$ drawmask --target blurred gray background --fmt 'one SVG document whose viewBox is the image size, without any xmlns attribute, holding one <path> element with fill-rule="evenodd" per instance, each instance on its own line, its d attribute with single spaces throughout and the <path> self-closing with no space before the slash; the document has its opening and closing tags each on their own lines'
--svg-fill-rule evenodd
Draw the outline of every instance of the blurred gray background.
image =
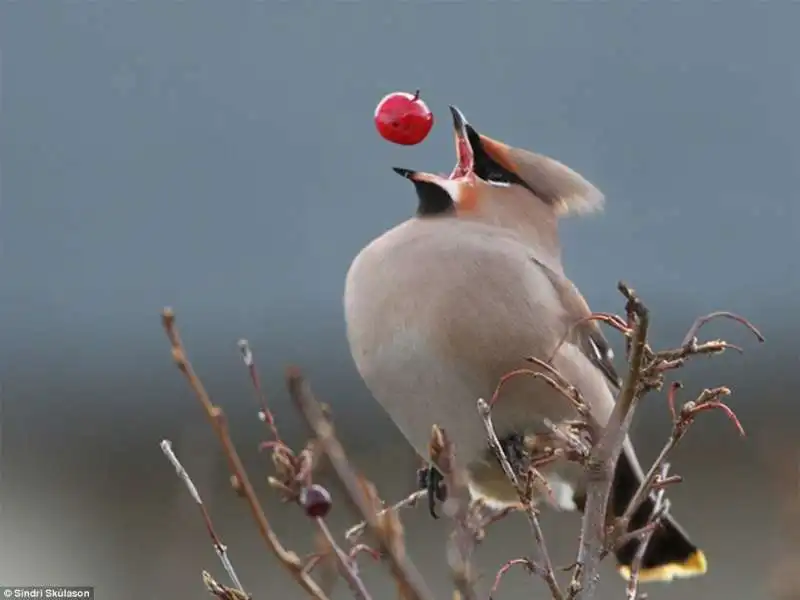
<svg viewBox="0 0 800 600">
<path fill-rule="evenodd" d="M 696 315 L 722 308 L 745 314 L 761 327 L 769 342 L 760 346 L 734 323 L 707 329 L 745 347 L 748 353 L 699 362 L 686 371 L 687 397 L 705 386 L 727 384 L 749 437 L 742 441 L 719 413 L 707 414 L 673 459 L 686 481 L 673 491 L 674 511 L 708 552 L 710 572 L 700 580 L 647 588 L 653 598 L 765 598 L 787 524 L 781 516 L 782 493 L 773 468 L 796 458 L 798 358 L 800 123 L 796 113 L 800 96 L 800 4 L 794 2 L 452 1 L 61 1 L 3 0 L 0 4 L 0 166 L 2 170 L 0 313 L 2 440 L 0 583 L 96 584 L 99 599 L 202 598 L 201 568 L 225 580 L 195 508 L 157 446 L 167 436 L 196 479 L 246 586 L 258 598 L 302 598 L 265 549 L 243 505 L 228 489 L 227 474 L 211 430 L 172 363 L 158 317 L 163 305 L 174 306 L 196 368 L 228 414 L 236 441 L 262 491 L 269 462 L 255 448 L 264 435 L 235 342 L 248 336 L 260 358 L 263 377 L 285 435 L 299 445 L 306 436 L 283 390 L 282 373 L 287 363 L 301 364 L 321 398 L 332 405 L 347 449 L 389 500 L 404 496 L 414 484 L 415 457 L 364 390 L 346 350 L 341 304 L 344 273 L 360 246 L 412 214 L 413 189 L 389 170 L 394 165 L 450 172 L 454 159 L 446 105 L 454 102 L 487 135 L 561 159 L 597 184 L 609 197 L 605 214 L 563 222 L 566 268 L 597 310 L 622 310 L 615 284 L 621 277 L 636 287 L 655 313 L 654 338 L 658 345 L 677 344 Z M 374 106 L 386 92 L 419 89 L 440 120 L 425 144 L 409 149 L 378 138 L 371 119 Z M 442 599 L 450 594 L 442 547 L 446 526 L 418 509 L 406 514 L 410 551 Z M 500 563 L 533 547 L 521 516 L 493 530 L 478 553 L 487 586 Z M 669 431 L 664 396 L 652 396 L 633 432 L 644 459 L 652 458 Z M 312 551 L 312 530 L 296 509 L 278 504 L 264 491 L 278 533 L 298 552 Z M 571 563 L 578 517 L 547 513 L 545 523 L 558 564 Z M 497 598 L 531 597 L 528 577 L 512 572 Z M 395 597 L 380 567 L 364 566 L 380 597 Z M 603 599 L 621 598 L 622 585 L 606 564 Z M 337 531 L 353 520 L 339 501 L 332 519 Z"/>
</svg>

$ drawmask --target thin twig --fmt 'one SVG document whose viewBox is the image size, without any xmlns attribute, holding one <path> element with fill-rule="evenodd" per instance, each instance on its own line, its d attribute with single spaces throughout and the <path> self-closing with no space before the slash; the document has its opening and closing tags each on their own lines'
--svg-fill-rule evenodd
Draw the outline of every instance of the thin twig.
<svg viewBox="0 0 800 600">
<path fill-rule="evenodd" d="M 242 359 L 248 371 L 253 389 L 260 404 L 259 418 L 267 425 L 275 441 L 280 442 L 281 440 L 275 421 L 274 416 L 269 408 L 266 396 L 261 385 L 260 379 L 254 356 L 248 341 L 245 338 L 238 341 L 238 347 L 242 356 Z"/>
<path fill-rule="evenodd" d="M 657 493 L 652 512 L 649 518 L 650 528 L 642 537 L 631 565 L 631 570 L 627 585 L 626 594 L 627 592 L 626 600 L 637 600 L 639 596 L 638 590 L 639 584 L 639 576 L 645 553 L 655 531 L 663 515 L 666 506 L 665 501 L 665 488 L 662 487 Z M 669 463 L 663 463 L 659 468 L 659 479 L 666 479 L 669 468 Z"/>
<path fill-rule="evenodd" d="M 681 346 L 689 346 L 701 328 L 710 321 L 719 318 L 725 318 L 733 320 L 743 325 L 753 333 L 761 344 L 766 340 L 758 329 L 748 320 L 734 313 L 723 311 L 717 311 L 696 319 L 686 334 Z"/>
<path fill-rule="evenodd" d="M 215 407 L 213 416 L 219 423 L 219 428 L 221 439 L 225 453 L 229 458 L 233 475 L 240 492 L 246 499 L 256 520 L 262 535 L 265 540 L 273 539 L 276 553 L 281 560 L 281 555 L 276 551 L 280 549 L 284 552 L 283 559 L 295 578 L 308 593 L 319 600 L 327 599 L 327 595 L 312 578 L 303 572 L 303 566 L 296 553 L 283 549 L 276 535 L 272 529 L 260 504 L 247 474 L 236 451 L 231 439 L 224 414 L 219 407 Z"/>
<path fill-rule="evenodd" d="M 630 333 L 626 324 L 620 317 L 611 313 L 596 312 L 574 322 L 570 326 L 556 345 L 554 350 L 551 354 L 548 362 L 552 363 L 558 352 L 574 332 L 576 328 L 589 322 L 593 321 L 597 321 L 605 323 L 624 333 Z"/>
<path fill-rule="evenodd" d="M 517 369 L 505 374 L 501 377 L 489 402 L 491 408 L 498 400 L 503 387 L 509 381 L 514 378 L 525 375 L 541 380 L 563 396 L 574 405 L 580 415 L 587 418 L 591 418 L 588 406 L 584 402 L 578 390 L 568 382 L 564 378 L 552 365 L 535 357 L 528 357 L 524 360 L 537 365 L 548 373 L 537 371 L 530 369 Z"/>
<path fill-rule="evenodd" d="M 456 463 L 454 447 L 445 430 L 434 425 L 430 445 L 431 460 L 441 474 L 447 491 L 447 498 L 444 504 L 444 512 L 453 520 L 453 529 L 448 539 L 447 557 L 455 587 L 462 600 L 476 600 L 477 594 L 475 587 L 476 577 L 473 559 L 478 533 L 477 505 L 471 504 L 471 496 L 464 473 Z"/>
<path fill-rule="evenodd" d="M 522 566 L 530 573 L 538 576 L 543 579 L 546 577 L 546 570 L 527 557 L 521 557 L 507 561 L 497 572 L 489 594 L 489 600 L 493 600 L 502 579 L 509 570 L 515 566 Z"/>
<path fill-rule="evenodd" d="M 198 506 L 202 515 L 205 524 L 212 541 L 212 544 L 229 578 L 236 588 L 246 595 L 246 593 L 227 554 L 227 548 L 222 542 L 215 530 L 211 517 L 207 510 L 197 489 L 186 470 L 180 462 L 173 450 L 171 441 L 164 439 L 160 445 L 162 451 L 166 457 L 173 466 L 178 476 L 183 482 L 195 502 Z"/>
<path fill-rule="evenodd" d="M 644 500 L 651 492 L 659 471 L 669 455 L 686 433 L 689 425 L 700 411 L 716 408 L 723 410 L 733 422 L 740 434 L 744 437 L 744 431 L 735 414 L 725 405 L 720 402 L 720 398 L 731 393 L 728 388 L 721 387 L 703 391 L 694 403 L 685 405 L 679 414 L 675 407 L 676 392 L 684 386 L 677 381 L 671 384 L 667 394 L 668 405 L 673 419 L 673 431 L 632 498 L 624 514 L 618 521 L 618 528 L 624 532 L 633 515 Z M 698 318 L 689 329 L 679 349 L 660 352 L 655 354 L 655 368 L 664 370 L 664 365 L 657 362 L 667 355 L 670 360 L 681 360 L 695 354 L 705 353 L 705 348 L 723 347 L 730 347 L 726 342 L 718 341 L 697 345 L 696 335 L 701 327 L 714 318 L 725 317 L 743 324 L 756 336 L 759 342 L 763 342 L 764 338 L 755 326 L 741 316 L 732 313 L 720 311 Z"/>
<path fill-rule="evenodd" d="M 482 515 L 478 525 L 479 533 L 479 540 L 482 540 L 485 535 L 485 531 L 487 528 L 504 519 L 511 514 L 519 511 L 523 507 L 519 506 L 508 506 L 498 509 L 484 507 L 487 513 Z"/>
<path fill-rule="evenodd" d="M 310 386 L 297 368 L 289 368 L 286 375 L 287 385 L 290 395 L 318 440 L 323 450 L 328 457 L 335 473 L 346 491 L 349 499 L 367 523 L 367 527 L 378 541 L 381 554 L 387 558 L 393 576 L 409 600 L 432 600 L 433 596 L 415 566 L 399 549 L 381 523 L 376 511 L 372 509 L 357 475 L 350 463 L 341 445 L 334 434 L 332 425 L 313 395 Z"/>
<path fill-rule="evenodd" d="M 658 456 L 646 474 L 634 495 L 631 499 L 622 517 L 620 518 L 618 527 L 623 531 L 627 530 L 627 525 L 646 497 L 650 495 L 659 472 L 663 467 L 667 458 L 675 447 L 682 434 L 676 435 L 673 433 L 663 447 Z"/>
<path fill-rule="evenodd" d="M 252 600 L 252 597 L 238 589 L 230 588 L 218 583 L 205 569 L 201 574 L 203 582 L 208 592 L 219 600 Z"/>
<path fill-rule="evenodd" d="M 654 484 L 662 479 L 658 475 L 670 454 L 686 434 L 692 421 L 702 411 L 702 407 L 707 405 L 716 408 L 723 406 L 718 399 L 731 393 L 730 389 L 723 387 L 704 390 L 693 403 L 687 403 L 680 412 L 673 425 L 672 433 L 654 461 L 631 500 L 623 515 L 619 520 L 618 529 L 625 531 L 634 514 L 646 497 L 652 492 Z M 734 423 L 739 430 L 741 427 L 734 414 Z"/>
<path fill-rule="evenodd" d="M 382 510 L 378 514 L 378 518 L 389 512 L 397 512 L 402 509 L 415 507 L 420 500 L 426 498 L 428 493 L 425 489 L 415 491 L 405 498 Z M 345 537 L 350 543 L 354 543 L 364 532 L 367 526 L 367 522 L 363 521 L 349 528 L 345 533 Z"/>
<path fill-rule="evenodd" d="M 485 400 L 479 399 L 477 403 L 477 408 L 483 422 L 489 443 L 501 465 L 507 477 L 519 494 L 535 538 L 538 548 L 539 560 L 536 562 L 542 566 L 542 575 L 545 582 L 549 587 L 554 600 L 563 600 L 563 595 L 557 581 L 541 527 L 535 508 L 525 492 L 504 451 L 495 431 L 491 415 L 491 408 Z M 539 479 L 545 479 L 540 474 Z"/>
<path fill-rule="evenodd" d="M 357 566 L 354 560 L 346 553 L 342 549 L 335 540 L 323 518 L 317 518 L 315 520 L 317 525 L 325 539 L 330 546 L 334 554 L 338 568 L 340 573 L 347 583 L 356 600 L 371 600 L 371 596 L 357 570 Z"/>
<path fill-rule="evenodd" d="M 174 312 L 166 307 L 162 313 L 162 324 L 171 346 L 173 359 L 179 370 L 183 373 L 201 405 L 221 444 L 228 463 L 232 478 L 238 485 L 240 493 L 246 500 L 262 537 L 271 551 L 292 575 L 298 583 L 310 596 L 319 600 L 328 600 L 328 596 L 303 568 L 302 564 L 296 553 L 285 548 L 273 530 L 262 508 L 236 450 L 230 438 L 222 410 L 213 404 L 204 386 L 191 365 L 177 329 Z"/>
<path fill-rule="evenodd" d="M 372 560 L 379 561 L 381 557 L 379 552 L 367 545 L 368 544 L 360 543 L 351 547 L 351 548 L 348 554 L 353 560 L 360 554 L 367 554 Z"/>
</svg>

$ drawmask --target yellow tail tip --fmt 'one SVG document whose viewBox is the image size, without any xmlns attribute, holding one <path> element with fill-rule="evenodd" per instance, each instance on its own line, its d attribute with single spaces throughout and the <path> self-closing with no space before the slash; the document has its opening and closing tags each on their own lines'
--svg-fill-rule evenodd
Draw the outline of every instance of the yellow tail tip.
<svg viewBox="0 0 800 600">
<path fill-rule="evenodd" d="M 682 579 L 700 576 L 707 572 L 707 560 L 705 555 L 701 550 L 697 550 L 688 557 L 685 561 L 678 563 L 670 563 L 647 569 L 641 569 L 639 573 L 639 582 L 669 582 L 676 578 Z M 620 565 L 617 570 L 626 581 L 630 579 L 630 567 L 626 565 Z"/>
</svg>

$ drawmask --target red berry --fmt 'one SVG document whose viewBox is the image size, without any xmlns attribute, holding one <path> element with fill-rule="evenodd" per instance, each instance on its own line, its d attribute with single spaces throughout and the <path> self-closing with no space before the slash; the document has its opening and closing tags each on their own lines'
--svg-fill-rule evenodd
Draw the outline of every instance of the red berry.
<svg viewBox="0 0 800 600">
<path fill-rule="evenodd" d="M 434 118 L 432 113 L 425 102 L 419 97 L 419 90 L 413 94 L 402 92 L 396 92 L 386 95 L 379 103 L 375 110 L 374 119 L 377 130 L 382 137 L 391 142 L 402 145 L 414 145 L 420 143 L 426 138 L 433 126 Z"/>
<path fill-rule="evenodd" d="M 331 496 L 327 489 L 318 484 L 314 484 L 309 487 L 302 488 L 300 495 L 300 503 L 305 510 L 307 516 L 314 518 L 324 518 L 328 513 L 332 506 L 332 501 Z"/>
</svg>

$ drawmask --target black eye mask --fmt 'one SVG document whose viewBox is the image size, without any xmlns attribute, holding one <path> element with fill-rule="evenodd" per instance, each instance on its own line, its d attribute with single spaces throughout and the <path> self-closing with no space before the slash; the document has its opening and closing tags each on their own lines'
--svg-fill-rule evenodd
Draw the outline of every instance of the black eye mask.
<svg viewBox="0 0 800 600">
<path fill-rule="evenodd" d="M 456 209 L 453 201 L 445 190 L 439 186 L 435 184 L 427 182 L 414 182 L 419 201 L 417 211 L 418 216 L 431 216 L 451 213 Z"/>
<path fill-rule="evenodd" d="M 504 167 L 492 158 L 485 150 L 482 145 L 479 135 L 471 126 L 466 126 L 467 134 L 474 158 L 474 172 L 476 176 L 486 181 L 511 185 L 520 185 L 535 194 L 535 191 L 517 175 Z"/>
</svg>

